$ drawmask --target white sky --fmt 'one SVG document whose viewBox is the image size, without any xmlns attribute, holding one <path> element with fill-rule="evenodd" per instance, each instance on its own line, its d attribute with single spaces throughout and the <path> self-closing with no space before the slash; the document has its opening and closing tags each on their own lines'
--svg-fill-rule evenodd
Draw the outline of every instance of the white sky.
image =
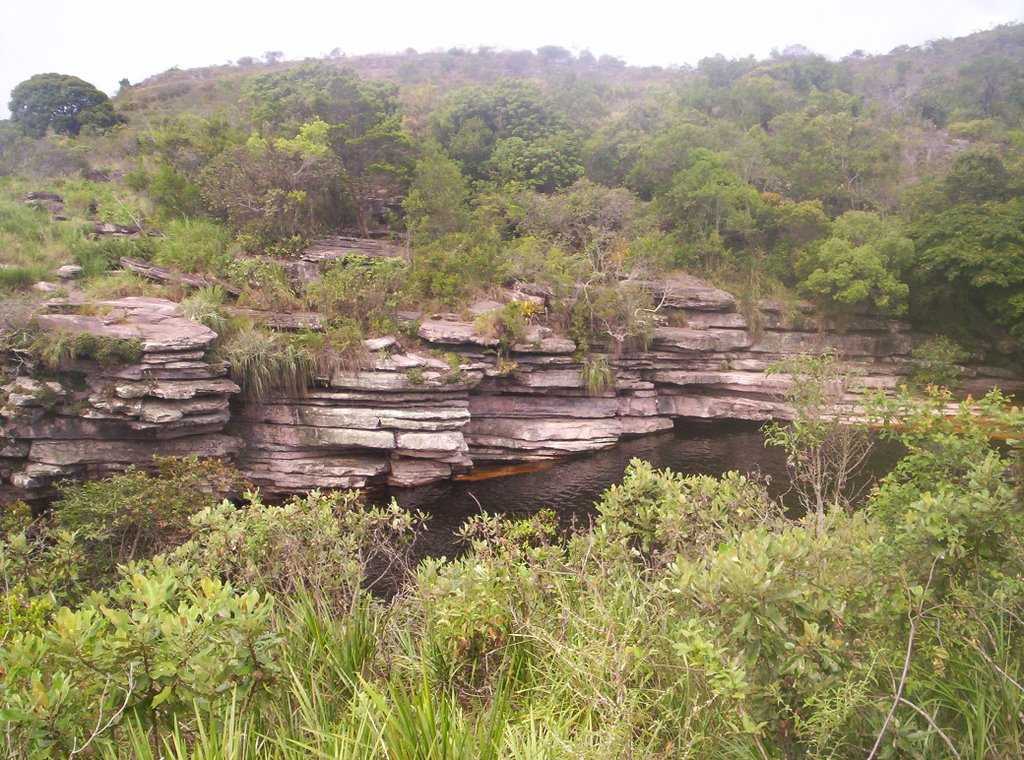
<svg viewBox="0 0 1024 760">
<path fill-rule="evenodd" d="M 121 78 L 136 82 L 174 66 L 185 68 L 224 63 L 246 55 L 258 57 L 268 50 L 282 50 L 288 60 L 322 56 L 336 46 L 348 54 L 486 46 L 502 49 L 533 49 L 547 44 L 617 56 L 634 65 L 693 64 L 708 55 L 765 57 L 773 49 L 797 43 L 836 59 L 858 49 L 874 54 L 945 37 L 954 37 L 1024 18 L 1022 0 L 629 0 L 612 3 L 605 0 L 515 0 L 495 3 L 478 0 L 307 0 L 303 2 L 207 0 L 0 0 L 0 118 L 6 118 L 10 89 L 35 73 L 56 72 L 78 76 L 113 94 Z"/>
</svg>

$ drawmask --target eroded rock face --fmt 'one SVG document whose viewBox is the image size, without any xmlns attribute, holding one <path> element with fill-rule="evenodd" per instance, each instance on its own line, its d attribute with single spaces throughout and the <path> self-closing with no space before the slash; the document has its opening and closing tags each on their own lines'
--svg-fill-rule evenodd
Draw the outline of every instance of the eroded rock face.
<svg viewBox="0 0 1024 760">
<path fill-rule="evenodd" d="M 837 324 L 817 318 L 808 304 L 762 304 L 748 316 L 737 311 L 733 296 L 684 275 L 664 283 L 636 283 L 652 289 L 668 325 L 656 329 L 646 352 L 588 356 L 606 362 L 612 373 L 591 387 L 573 342 L 537 325 L 498 359 L 498 339 L 479 334 L 474 325 L 447 314 L 420 322 L 418 341 L 387 336 L 364 342 L 368 357 L 358 371 L 341 371 L 300 398 L 279 394 L 262 402 L 240 399 L 223 365 L 209 365 L 204 357 L 214 333 L 185 319 L 176 304 L 156 299 L 122 299 L 41 316 L 45 327 L 142 341 L 144 355 L 134 364 L 110 367 L 80 361 L 77 385 L 22 376 L 4 388 L 6 401 L 0 413 L 0 497 L 45 495 L 53 482 L 65 477 L 95 477 L 160 456 L 193 454 L 234 459 L 244 475 L 271 497 L 322 488 L 361 487 L 381 482 L 404 487 L 449 478 L 480 463 L 537 460 L 608 448 L 626 436 L 650 434 L 691 418 L 763 420 L 791 415 L 781 399 L 791 379 L 768 371 L 775 363 L 799 354 L 833 351 L 866 388 L 891 390 L 910 372 L 910 351 L 924 339 L 903 323 L 860 314 Z M 997 384 L 1010 392 L 1024 387 L 1015 372 L 974 366 L 968 384 L 973 394 Z M 852 411 L 858 399 L 851 395 L 842 406 Z M 483 312 L 501 304 L 479 304 Z"/>
<path fill-rule="evenodd" d="M 221 433 L 229 418 L 229 400 L 239 387 L 227 378 L 225 365 L 207 363 L 204 353 L 216 336 L 210 329 L 186 319 L 178 305 L 162 299 L 126 298 L 82 306 L 60 302 L 51 305 L 63 312 L 38 315 L 38 323 L 44 328 L 141 342 L 142 353 L 137 362 L 104 367 L 91 359 L 78 359 L 53 379 L 42 381 L 21 373 L 2 389 L 7 397 L 0 411 L 0 499 L 47 497 L 53 493 L 53 484 L 65 478 L 96 478 L 133 466 L 148 467 L 154 456 L 197 456 L 230 459 L 244 446 L 242 440 Z M 25 357 L 27 370 L 33 366 L 32 357 Z"/>
</svg>

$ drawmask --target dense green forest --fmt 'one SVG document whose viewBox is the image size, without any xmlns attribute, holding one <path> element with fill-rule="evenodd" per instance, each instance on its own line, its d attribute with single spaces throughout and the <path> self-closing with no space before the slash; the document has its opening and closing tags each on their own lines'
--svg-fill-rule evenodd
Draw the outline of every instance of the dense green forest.
<svg viewBox="0 0 1024 760">
<path fill-rule="evenodd" d="M 794 424 L 768 428 L 768 441 L 785 450 L 807 518 L 793 518 L 754 476 L 684 477 L 636 462 L 598 504 L 594 525 L 567 534 L 546 511 L 518 521 L 480 515 L 463 526 L 464 556 L 412 561 L 425 515 L 363 505 L 357 493 L 313 493 L 274 505 L 247 491 L 235 471 L 219 462 L 163 460 L 154 474 L 133 470 L 96 482 L 65 485 L 51 512 L 39 517 L 22 504 L 4 510 L 0 548 L 0 746 L 6 757 L 281 758 L 1011 758 L 1024 746 L 1024 517 L 1019 486 L 1022 413 L 997 392 L 945 416 L 948 390 L 867 399 L 863 423 L 840 425 L 826 407 L 837 369 L 826 357 L 792 365 Z M 795 47 L 765 60 L 710 58 L 689 69 L 639 69 L 550 46 L 533 52 L 465 51 L 296 62 L 244 59 L 231 66 L 163 73 L 107 97 L 71 74 L 39 74 L 16 87 L 0 139 L 0 349 L 28 349 L 53 368 L 75 352 L 131 351 L 132 345 L 78 345 L 38 332 L 30 318 L 36 300 L 73 291 L 92 298 L 153 294 L 173 299 L 220 335 L 216 350 L 249 395 L 302 387 L 319 371 L 348 362 L 367 336 L 400 330 L 400 309 L 456 311 L 512 285 L 545 295 L 546 311 L 515 300 L 477 325 L 512 342 L 528 321 L 546 321 L 588 351 L 642 348 L 650 329 L 651 294 L 636 283 L 684 270 L 727 288 L 753 313 L 759 300 L 810 301 L 839 320 L 869 310 L 907 318 L 973 349 L 983 340 L 1013 357 L 1024 327 L 1024 26 L 1007 26 L 955 40 L 832 61 Z M 313 282 L 294 276 L 298 253 L 328 234 L 388 241 L 401 256 L 346 256 Z M 846 493 L 844 457 L 877 436 L 899 443 L 906 455 L 866 495 Z M 206 287 L 154 283 L 122 267 L 122 258 L 203 277 Z M 316 312 L 324 317 L 324 331 L 272 332 L 261 312 Z M 83 277 L 41 294 L 33 285 L 73 262 Z M 99 222 L 123 234 L 95 235 Z M 946 361 L 963 350 L 944 342 Z"/>
</svg>

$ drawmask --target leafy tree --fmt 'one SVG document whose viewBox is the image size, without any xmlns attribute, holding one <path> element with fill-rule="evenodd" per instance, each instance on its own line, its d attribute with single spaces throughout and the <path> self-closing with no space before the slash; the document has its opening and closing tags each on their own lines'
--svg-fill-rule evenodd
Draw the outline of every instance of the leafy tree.
<svg viewBox="0 0 1024 760">
<path fill-rule="evenodd" d="M 256 76 L 247 83 L 242 98 L 244 103 L 249 104 L 251 120 L 271 137 L 292 133 L 301 125 L 318 117 L 330 125 L 344 125 L 351 136 L 359 136 L 381 121 L 399 113 L 395 87 L 384 83 L 365 81 L 351 71 L 319 62 L 310 62 L 282 71 Z"/>
<path fill-rule="evenodd" d="M 597 256 L 627 234 L 639 213 L 638 202 L 634 195 L 624 188 L 606 188 L 587 179 L 581 179 L 569 187 L 552 194 L 524 193 L 522 200 L 525 213 L 518 226 L 528 234 L 545 235 L 572 251 L 589 253 Z"/>
<path fill-rule="evenodd" d="M 1011 176 L 1000 156 L 992 150 L 973 150 L 957 156 L 943 180 L 945 194 L 951 204 L 968 203 L 979 203 L 1006 200 L 1010 191 Z"/>
<path fill-rule="evenodd" d="M 354 218 L 355 214 L 346 201 L 345 176 L 340 163 L 333 154 L 303 151 L 298 143 L 282 142 L 280 147 L 257 139 L 245 147 L 220 154 L 208 164 L 198 178 L 203 197 L 211 209 L 220 214 L 236 229 L 248 231 L 268 242 L 337 228 L 345 218 Z"/>
<path fill-rule="evenodd" d="M 840 419 L 836 410 L 842 407 L 849 393 L 862 390 L 857 380 L 839 364 L 834 355 L 825 354 L 818 356 L 805 355 L 769 368 L 769 373 L 789 375 L 790 381 L 784 395 L 785 402 L 792 412 L 789 423 L 772 422 L 766 429 L 765 444 L 778 446 L 784 451 L 793 487 L 806 513 L 814 518 L 817 535 L 823 535 L 830 511 L 848 509 L 856 503 L 856 492 L 851 483 L 865 463 L 874 442 L 865 423 Z"/>
<path fill-rule="evenodd" d="M 251 107 L 251 116 L 264 140 L 293 139 L 297 133 L 304 142 L 289 145 L 310 155 L 311 126 L 317 124 L 315 141 L 328 150 L 314 149 L 320 160 L 331 157 L 342 181 L 338 185 L 345 198 L 351 221 L 365 231 L 374 215 L 380 213 L 386 202 L 404 192 L 407 176 L 412 167 L 412 150 L 408 137 L 402 128 L 394 85 L 365 81 L 349 71 L 320 63 L 308 63 L 280 72 L 257 77 L 248 84 L 244 97 Z M 324 222 L 336 227 L 341 219 L 337 216 Z"/>
<path fill-rule="evenodd" d="M 49 127 L 59 134 L 78 135 L 83 127 L 89 126 L 99 129 L 109 128 L 123 122 L 123 118 L 114 112 L 107 96 L 92 85 L 77 77 L 53 73 L 36 75 L 16 86 L 12 92 L 9 105 L 12 121 L 34 136 L 42 136 Z"/>
<path fill-rule="evenodd" d="M 446 234 L 467 230 L 470 224 L 469 193 L 468 184 L 456 161 L 450 158 L 436 142 L 429 142 L 424 146 L 422 158 L 416 163 L 410 190 L 403 203 L 408 231 L 415 242 L 423 243 L 438 239 Z"/>
<path fill-rule="evenodd" d="M 894 223 L 884 220 L 872 212 L 850 211 L 835 221 L 831 237 L 806 259 L 804 266 L 810 270 L 800 287 L 803 292 L 818 301 L 822 307 L 831 310 L 857 305 L 870 305 L 885 313 L 900 314 L 905 311 L 909 288 L 898 277 L 899 269 L 910 261 L 913 251 L 912 241 L 903 235 Z"/>
<path fill-rule="evenodd" d="M 729 252 L 744 248 L 755 229 L 754 215 L 763 202 L 757 190 L 743 181 L 731 167 L 728 155 L 696 147 L 689 152 L 687 166 L 673 176 L 668 190 L 656 200 L 655 205 L 665 225 L 674 225 L 680 232 L 695 257 L 707 268 L 722 262 Z"/>
<path fill-rule="evenodd" d="M 504 80 L 492 86 L 466 88 L 455 93 L 435 114 L 432 127 L 433 135 L 454 159 L 460 161 L 466 174 L 474 179 L 493 179 L 505 182 L 520 182 L 548 191 L 571 183 L 582 175 L 581 146 L 579 137 L 549 98 L 534 86 L 517 80 Z"/>
<path fill-rule="evenodd" d="M 1003 203 L 962 204 L 925 216 L 909 231 L 918 251 L 908 277 L 914 286 L 912 315 L 935 323 L 936 318 L 948 321 L 947 328 L 968 335 L 995 323 L 1020 337 L 1024 336 L 1024 300 L 1021 296 L 1021 288 L 1024 284 L 1024 199 L 1017 198 Z"/>
<path fill-rule="evenodd" d="M 1024 75 L 1024 63 L 1005 55 L 983 55 L 975 58 L 958 71 L 961 96 L 972 102 L 982 115 L 989 116 L 1000 116 L 1010 123 L 1019 118 L 1024 108 L 1024 85 L 1021 80 Z"/>
<path fill-rule="evenodd" d="M 497 142 L 486 165 L 488 177 L 504 184 L 517 183 L 546 192 L 569 185 L 583 175 L 583 168 L 579 160 L 579 143 L 574 134 L 561 132 L 530 140 L 519 137 L 505 138 Z"/>
<path fill-rule="evenodd" d="M 883 189 L 892 186 L 898 165 L 898 142 L 894 134 L 884 128 L 870 116 L 858 113 L 851 102 L 839 109 L 810 107 L 798 112 L 785 112 L 771 121 L 766 149 L 779 190 L 788 196 L 801 200 L 820 199 L 832 214 L 848 210 L 889 201 Z"/>
</svg>

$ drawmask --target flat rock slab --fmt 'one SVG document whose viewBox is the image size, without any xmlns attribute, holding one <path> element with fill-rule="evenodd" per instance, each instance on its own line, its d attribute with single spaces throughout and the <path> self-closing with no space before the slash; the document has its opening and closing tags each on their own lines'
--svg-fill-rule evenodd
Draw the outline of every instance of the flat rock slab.
<svg viewBox="0 0 1024 760">
<path fill-rule="evenodd" d="M 142 341 L 143 351 L 156 353 L 172 351 L 204 350 L 218 337 L 213 330 L 186 318 L 179 305 L 164 299 L 130 297 L 116 300 L 96 302 L 93 307 L 107 312 L 101 315 L 76 313 L 58 314 L 42 314 L 37 317 L 39 325 L 45 330 L 64 330 L 75 333 L 85 333 L 121 339 Z"/>
<path fill-rule="evenodd" d="M 576 343 L 570 339 L 566 338 L 552 337 L 543 337 L 533 341 L 515 344 L 512 347 L 512 352 L 530 354 L 534 353 L 541 354 L 571 354 L 576 351 L 577 347 Z"/>
<path fill-rule="evenodd" d="M 452 466 L 446 463 L 428 459 L 412 459 L 400 457 L 395 457 L 391 463 L 390 470 L 387 480 L 389 486 L 396 487 L 414 487 L 449 478 L 452 474 Z"/>
<path fill-rule="evenodd" d="M 686 274 L 678 274 L 663 280 L 638 280 L 626 281 L 623 283 L 637 285 L 649 290 L 656 300 L 671 308 L 730 312 L 735 310 L 736 303 L 734 297 L 726 291 L 719 289 L 700 279 Z"/>
<path fill-rule="evenodd" d="M 222 394 L 230 395 L 239 393 L 240 389 L 234 382 L 226 379 L 214 380 L 148 381 L 119 384 L 114 387 L 114 392 L 119 399 L 135 399 L 147 397 L 168 400 L 188 400 L 197 396 Z"/>
<path fill-rule="evenodd" d="M 353 256 L 365 256 L 375 258 L 405 258 L 409 253 L 406 248 L 385 241 L 345 236 L 333 236 L 318 239 L 299 256 L 302 261 L 322 264 Z"/>
<path fill-rule="evenodd" d="M 179 457 L 194 455 L 204 458 L 216 457 L 221 458 L 234 456 L 244 445 L 240 439 L 225 435 L 212 434 L 167 440 L 151 440 L 141 447 L 138 441 L 106 441 L 102 440 L 54 441 L 34 441 L 29 454 L 30 460 L 36 463 L 56 465 L 100 464 L 148 464 L 153 456 L 166 457 L 172 456 Z"/>
<path fill-rule="evenodd" d="M 470 323 L 441 320 L 425 320 L 419 327 L 418 334 L 421 339 L 431 343 L 446 345 L 473 345 L 485 347 L 496 347 L 499 343 L 498 339 L 483 336 L 476 332 L 474 325 Z"/>
<path fill-rule="evenodd" d="M 570 397 L 548 396 L 494 395 L 481 395 L 471 397 L 469 403 L 469 411 L 473 419 L 479 419 L 491 417 L 526 419 L 566 418 L 589 419 L 614 417 L 619 411 L 619 402 L 613 397 Z"/>
<path fill-rule="evenodd" d="M 584 421 L 576 419 L 556 419 L 552 418 L 539 420 L 491 418 L 471 421 L 465 431 L 466 438 L 472 448 L 473 441 L 483 438 L 500 438 L 517 441 L 517 447 L 528 447 L 538 444 L 542 446 L 572 442 L 583 444 L 590 442 L 603 444 L 610 440 L 615 441 L 621 434 L 621 422 L 616 419 L 597 419 Z"/>
</svg>

